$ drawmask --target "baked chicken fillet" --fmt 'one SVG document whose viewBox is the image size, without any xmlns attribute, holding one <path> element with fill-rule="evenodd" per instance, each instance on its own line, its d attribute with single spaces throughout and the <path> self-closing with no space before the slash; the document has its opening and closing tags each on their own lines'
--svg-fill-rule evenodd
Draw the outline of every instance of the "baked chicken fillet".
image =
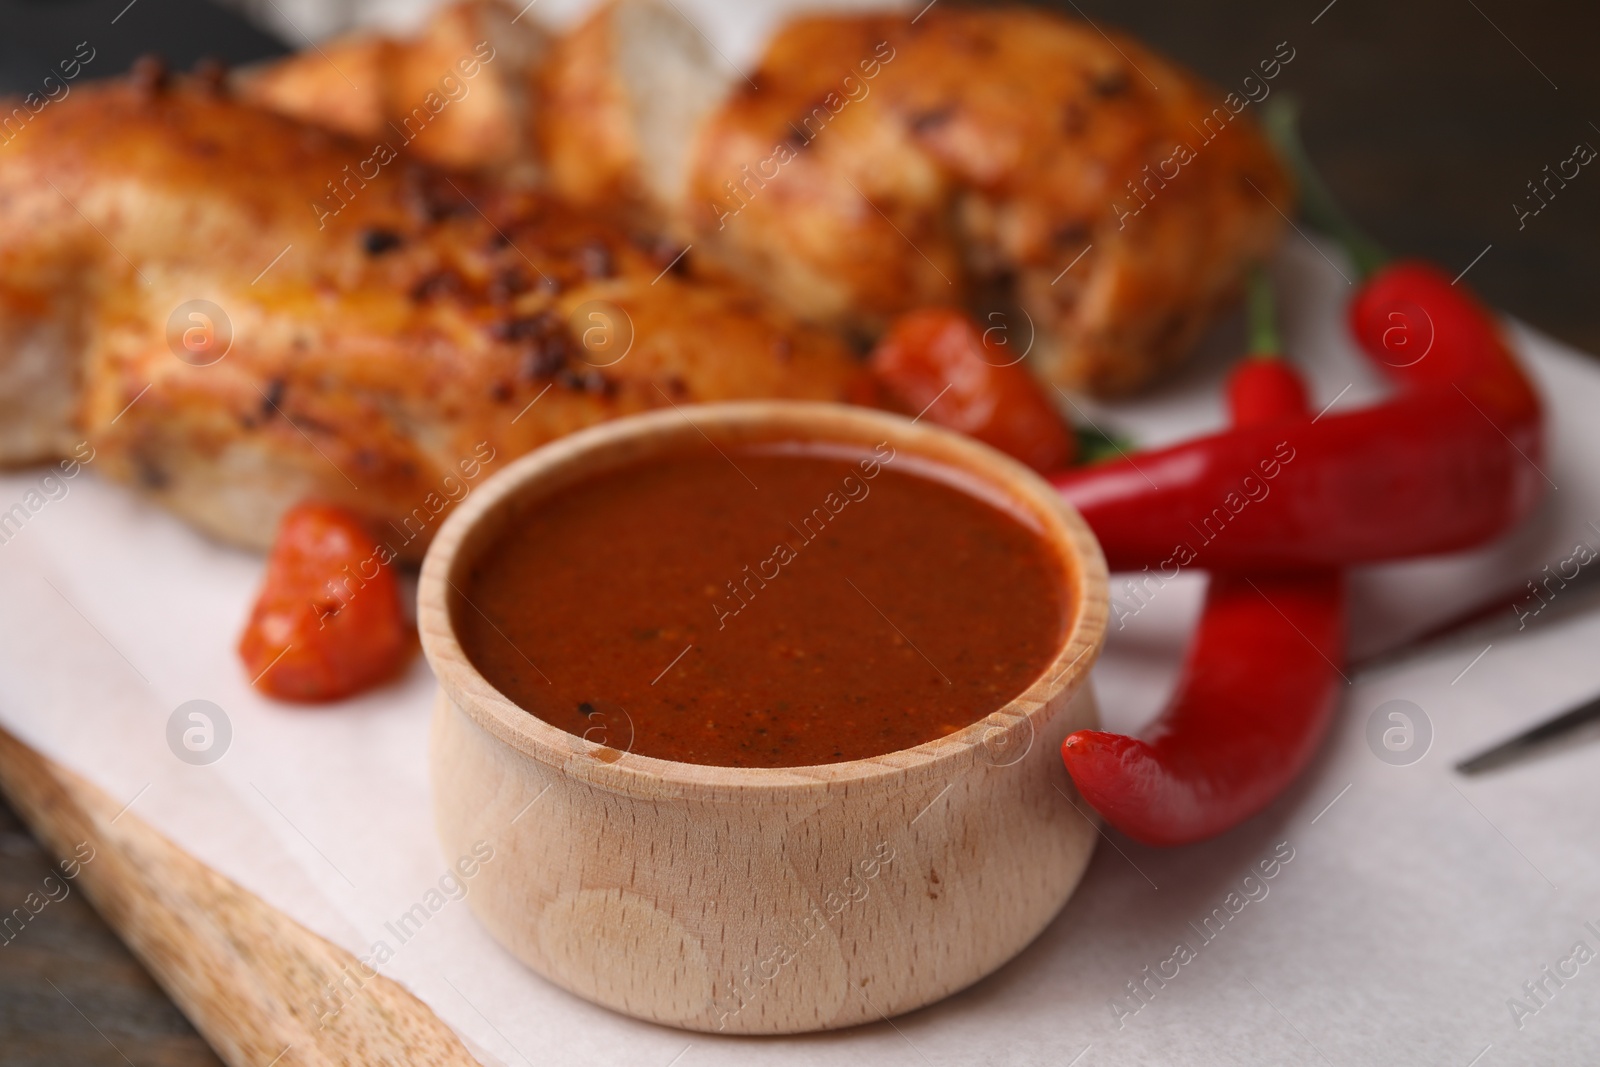
<svg viewBox="0 0 1600 1067">
<path fill-rule="evenodd" d="M 674 15 L 650 0 L 617 0 L 558 41 L 543 65 L 537 137 L 550 181 L 562 195 L 599 203 L 634 202 L 729 273 L 752 279 L 806 318 L 872 336 L 899 311 L 930 303 L 965 303 L 981 313 L 1002 310 L 1009 340 L 1031 348 L 1039 370 L 1061 385 L 1103 395 L 1131 391 L 1180 359 L 1251 263 L 1272 251 L 1292 195 L 1286 178 L 1237 93 L 1224 96 L 1129 37 L 1037 9 L 940 6 L 891 14 L 822 14 L 797 18 L 780 31 L 747 79 L 736 75 L 693 31 L 663 32 Z M 1269 64 L 1293 59 L 1285 44 Z"/>
<path fill-rule="evenodd" d="M 482 184 L 409 161 L 403 144 L 352 142 L 229 99 L 216 82 L 174 82 L 148 70 L 145 77 L 83 88 L 35 116 L 0 154 L 0 462 L 12 464 L 93 453 L 92 469 L 134 486 L 221 539 L 264 547 L 284 509 L 305 497 L 341 504 L 408 534 L 406 555 L 417 556 L 467 479 L 560 435 L 620 414 L 664 405 L 743 398 L 853 399 L 863 384 L 859 362 L 833 335 L 802 325 L 741 285 L 686 281 L 678 253 L 539 195 Z"/>
</svg>

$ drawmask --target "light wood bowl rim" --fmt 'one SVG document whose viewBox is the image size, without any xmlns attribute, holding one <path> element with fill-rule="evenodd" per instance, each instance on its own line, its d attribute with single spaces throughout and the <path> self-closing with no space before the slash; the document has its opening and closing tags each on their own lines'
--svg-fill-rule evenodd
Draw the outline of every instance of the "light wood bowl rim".
<svg viewBox="0 0 1600 1067">
<path fill-rule="evenodd" d="M 695 795 L 705 799 L 737 800 L 751 792 L 824 789 L 876 779 L 903 781 L 908 772 L 946 770 L 943 766 L 971 755 L 989 730 L 1014 727 L 1025 717 L 1036 733 L 1052 700 L 1081 686 L 1103 643 L 1108 617 L 1109 581 L 1104 556 L 1088 525 L 1052 486 L 1030 469 L 974 439 L 894 414 L 848 405 L 800 401 L 747 401 L 677 407 L 622 417 L 562 437 L 519 458 L 482 483 L 454 509 L 440 529 L 423 560 L 418 591 L 418 624 L 423 650 L 446 696 L 484 730 L 519 752 L 557 770 L 610 791 L 648 797 Z M 498 508 L 596 458 L 637 448 L 614 465 L 707 436 L 715 440 L 719 434 L 778 440 L 815 440 L 869 448 L 879 440 L 976 477 L 1033 515 L 1067 571 L 1071 624 L 1060 651 L 1035 682 L 1007 704 L 955 733 L 910 748 L 855 761 L 787 768 L 743 768 L 682 763 L 629 752 L 615 760 L 595 757 L 606 750 L 542 720 L 497 691 L 470 662 L 458 640 L 450 613 L 452 582 L 473 531 Z"/>
</svg>

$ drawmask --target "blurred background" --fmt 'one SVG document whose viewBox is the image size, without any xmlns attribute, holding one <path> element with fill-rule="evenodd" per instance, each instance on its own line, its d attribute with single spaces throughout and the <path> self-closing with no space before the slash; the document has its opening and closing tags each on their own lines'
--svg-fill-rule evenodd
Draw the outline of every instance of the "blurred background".
<svg viewBox="0 0 1600 1067">
<path fill-rule="evenodd" d="M 1600 70 L 1590 53 L 1600 34 L 1600 4 L 1496 0 L 1166 0 L 1068 0 L 1046 5 L 1131 32 L 1224 87 L 1233 87 L 1284 40 L 1296 54 L 1273 87 L 1302 101 L 1304 138 L 1323 175 L 1358 223 L 1392 251 L 1418 254 L 1469 273 L 1473 286 L 1497 307 L 1578 348 L 1600 354 L 1600 303 L 1593 295 L 1600 269 L 1600 170 L 1579 172 L 1536 216 L 1518 219 L 1518 205 L 1531 205 L 1528 186 L 1586 142 L 1600 150 Z M 219 1062 L 76 893 L 40 914 L 26 938 L 0 947 L 0 1065 L 213 1064 Z M 0 0 L 0 94 L 27 92 L 85 40 L 95 49 L 85 77 L 122 73 L 141 54 L 156 51 L 181 68 L 209 55 L 238 65 L 291 51 L 363 21 L 408 26 L 431 6 L 426 0 L 234 0 L 226 7 L 203 0 Z M 22 899 L 46 875 L 49 860 L 10 811 L 0 804 L 0 900 Z M 567 0 L 537 0 L 529 14 L 553 18 L 573 9 Z M 697 6 L 684 0 L 681 7 L 694 19 Z"/>
</svg>

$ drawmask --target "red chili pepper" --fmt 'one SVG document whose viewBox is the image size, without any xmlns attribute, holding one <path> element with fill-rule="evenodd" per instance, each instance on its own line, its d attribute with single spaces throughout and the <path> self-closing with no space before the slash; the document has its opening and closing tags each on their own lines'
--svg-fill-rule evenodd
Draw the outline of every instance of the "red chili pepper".
<svg viewBox="0 0 1600 1067">
<path fill-rule="evenodd" d="M 1462 550 L 1503 534 L 1529 513 L 1543 489 L 1540 405 L 1533 391 L 1497 340 L 1482 339 L 1458 354 L 1443 342 L 1446 332 L 1470 336 L 1481 311 L 1459 294 L 1446 301 L 1427 288 L 1389 284 L 1385 273 L 1359 303 L 1440 324 L 1440 342 L 1414 367 L 1391 369 L 1410 390 L 1376 407 L 1315 420 L 1293 419 L 1244 428 L 1051 477 L 1099 536 L 1113 571 L 1198 563 L 1208 567 L 1294 567 L 1342 565 Z M 1501 356 L 1485 368 L 1477 358 L 1493 348 Z"/>
<path fill-rule="evenodd" d="M 414 644 L 413 629 L 406 621 L 392 565 L 393 554 L 377 543 L 358 518 L 335 506 L 311 503 L 292 508 L 283 519 L 268 559 L 266 576 L 237 650 L 257 689 L 279 699 L 312 702 L 339 699 L 392 677 L 406 661 Z"/>
<path fill-rule="evenodd" d="M 1337 569 L 1296 572 L 1214 573 L 1211 578 L 1200 623 L 1188 651 L 1176 693 L 1162 714 L 1137 738 L 1101 731 L 1075 731 L 1062 745 L 1063 760 L 1083 797 L 1112 824 L 1132 838 L 1151 845 L 1183 845 L 1223 832 L 1262 809 L 1300 773 L 1324 737 L 1336 707 L 1344 642 L 1344 585 Z M 1294 371 L 1279 359 L 1251 358 L 1231 375 L 1227 391 L 1234 426 L 1243 427 L 1309 415 L 1304 386 Z"/>
<path fill-rule="evenodd" d="M 1248 575 L 1224 572 L 1212 575 L 1200 623 L 1188 650 L 1177 692 L 1161 715 L 1137 738 L 1100 731 L 1078 731 L 1067 738 L 1061 750 L 1066 767 L 1086 801 L 1123 833 L 1146 844 L 1165 846 L 1192 843 L 1226 831 L 1262 809 L 1296 778 L 1317 750 L 1337 706 L 1344 623 L 1342 580 L 1337 570 Z"/>
<path fill-rule="evenodd" d="M 979 439 L 1039 471 L 1055 471 L 1072 460 L 1075 440 L 1043 387 L 1004 343 L 996 343 L 963 312 L 948 308 L 924 308 L 900 316 L 873 352 L 869 365 L 886 393 L 901 410 Z"/>
<path fill-rule="evenodd" d="M 1225 389 L 1232 425 L 1236 427 L 1263 424 L 1286 418 L 1303 417 L 1310 413 L 1307 389 L 1299 373 L 1281 357 L 1270 282 L 1264 269 L 1258 267 L 1251 275 L 1249 289 L 1250 357 L 1236 365 L 1228 379 Z"/>
<path fill-rule="evenodd" d="M 1309 415 L 1306 386 L 1297 372 L 1280 359 L 1255 357 L 1244 361 L 1231 374 L 1226 387 L 1233 426 L 1261 424 L 1287 417 L 1286 413 L 1297 412 L 1303 415 Z"/>
<path fill-rule="evenodd" d="M 1440 269 L 1423 261 L 1401 260 L 1379 268 L 1359 290 L 1348 311 L 1351 329 L 1362 349 L 1398 380 L 1409 387 L 1470 390 L 1469 399 L 1521 449 L 1540 449 L 1540 400 L 1506 343 L 1491 314 L 1466 290 L 1460 288 Z"/>
</svg>

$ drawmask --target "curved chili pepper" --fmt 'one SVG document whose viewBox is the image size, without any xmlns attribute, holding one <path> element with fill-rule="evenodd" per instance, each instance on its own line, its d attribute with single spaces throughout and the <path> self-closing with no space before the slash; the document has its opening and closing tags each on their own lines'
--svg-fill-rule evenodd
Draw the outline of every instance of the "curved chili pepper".
<svg viewBox="0 0 1600 1067">
<path fill-rule="evenodd" d="M 1349 309 L 1349 325 L 1362 350 L 1404 385 L 1414 388 L 1459 388 L 1518 448 L 1538 450 L 1541 401 L 1515 359 L 1491 314 L 1467 291 L 1460 288 L 1438 267 L 1419 260 L 1399 260 L 1377 269 L 1358 291 Z"/>
<path fill-rule="evenodd" d="M 1083 797 L 1111 824 L 1139 842 L 1162 846 L 1187 844 L 1222 833 L 1262 809 L 1296 778 L 1316 751 L 1336 711 L 1344 640 L 1343 582 L 1338 570 L 1265 574 L 1217 573 L 1211 577 L 1199 626 L 1188 651 L 1175 697 L 1140 739 L 1101 731 L 1078 731 L 1067 738 L 1061 751 L 1067 768 Z"/>
<path fill-rule="evenodd" d="M 1084 798 L 1117 829 L 1150 846 L 1192 843 L 1227 830 L 1266 806 L 1302 771 L 1325 735 L 1336 707 L 1344 642 L 1344 585 L 1337 569 L 1298 572 L 1216 573 L 1211 577 L 1199 626 L 1189 648 L 1176 693 L 1162 714 L 1137 738 L 1101 731 L 1078 731 L 1066 738 L 1061 752 L 1067 769 Z M 1293 370 L 1277 359 L 1246 360 L 1230 377 L 1228 395 L 1234 426 L 1243 427 L 1308 415 L 1305 388 Z"/>
<path fill-rule="evenodd" d="M 1294 567 L 1344 565 L 1466 549 L 1504 533 L 1529 512 L 1541 494 L 1542 419 L 1538 398 L 1497 335 L 1486 313 L 1464 293 L 1426 283 L 1414 265 L 1405 264 L 1377 275 L 1358 300 L 1359 335 L 1373 358 L 1406 390 L 1384 404 L 1347 414 L 1281 420 L 1242 428 L 1051 477 L 1103 542 L 1113 571 L 1201 564 L 1210 567 Z M 1404 367 L 1382 340 L 1392 315 L 1434 329 L 1436 341 L 1419 361 Z"/>
</svg>

